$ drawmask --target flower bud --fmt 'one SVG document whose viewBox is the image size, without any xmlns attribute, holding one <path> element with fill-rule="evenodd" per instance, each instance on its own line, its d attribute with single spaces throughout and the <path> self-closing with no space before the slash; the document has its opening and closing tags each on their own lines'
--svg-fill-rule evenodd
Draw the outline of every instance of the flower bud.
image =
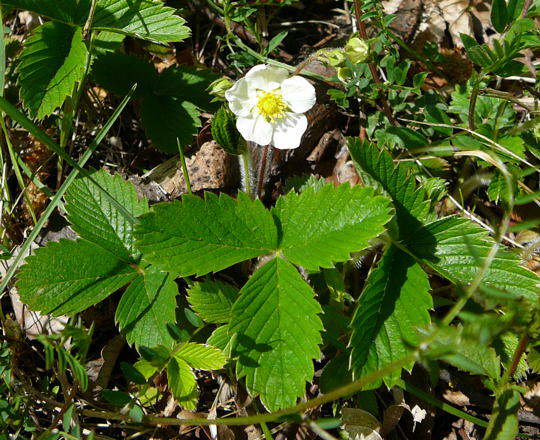
<svg viewBox="0 0 540 440">
<path fill-rule="evenodd" d="M 364 40 L 358 37 L 354 37 L 349 40 L 344 49 L 347 56 L 353 64 L 364 63 L 368 58 L 370 50 L 369 44 Z"/>
<path fill-rule="evenodd" d="M 346 60 L 345 55 L 342 48 L 337 48 L 335 49 L 323 49 L 318 52 L 318 56 L 321 61 L 333 67 L 338 67 L 342 65 Z"/>
<path fill-rule="evenodd" d="M 216 97 L 211 102 L 221 101 L 225 101 L 225 92 L 233 86 L 233 82 L 227 77 L 222 77 L 212 82 L 207 89 L 211 95 L 213 95 Z"/>
</svg>

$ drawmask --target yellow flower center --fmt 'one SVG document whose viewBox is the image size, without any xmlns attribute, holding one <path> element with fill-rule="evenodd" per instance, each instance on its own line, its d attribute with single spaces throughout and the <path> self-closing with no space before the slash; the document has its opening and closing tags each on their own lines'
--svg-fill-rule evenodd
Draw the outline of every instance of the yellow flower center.
<svg viewBox="0 0 540 440">
<path fill-rule="evenodd" d="M 281 93 L 273 91 L 271 92 L 259 92 L 258 99 L 257 108 L 260 114 L 269 122 L 273 122 L 277 119 L 280 119 L 284 117 L 287 106 L 283 100 Z"/>
</svg>

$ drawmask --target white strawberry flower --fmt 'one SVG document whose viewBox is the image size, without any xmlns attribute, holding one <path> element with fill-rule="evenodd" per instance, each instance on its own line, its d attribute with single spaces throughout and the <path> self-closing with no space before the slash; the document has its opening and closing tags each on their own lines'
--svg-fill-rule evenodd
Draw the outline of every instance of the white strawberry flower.
<svg viewBox="0 0 540 440">
<path fill-rule="evenodd" d="M 314 87 L 304 78 L 299 76 L 289 76 L 287 69 L 266 65 L 256 65 L 244 77 L 237 81 L 225 94 L 231 110 L 237 117 L 236 126 L 245 140 L 254 142 L 262 146 L 271 144 L 278 149 L 294 149 L 299 147 L 303 135 L 307 128 L 308 122 L 304 113 L 313 107 L 316 101 L 316 95 Z"/>
</svg>

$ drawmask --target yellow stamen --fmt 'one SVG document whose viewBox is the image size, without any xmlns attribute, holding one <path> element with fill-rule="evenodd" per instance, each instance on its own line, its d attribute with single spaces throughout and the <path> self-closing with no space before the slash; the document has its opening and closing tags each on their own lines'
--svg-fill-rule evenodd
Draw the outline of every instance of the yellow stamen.
<svg viewBox="0 0 540 440">
<path fill-rule="evenodd" d="M 259 92 L 258 99 L 257 108 L 260 114 L 269 122 L 275 122 L 276 119 L 280 119 L 284 117 L 287 106 L 283 100 L 282 96 L 280 92 L 273 91 L 271 92 Z"/>
</svg>

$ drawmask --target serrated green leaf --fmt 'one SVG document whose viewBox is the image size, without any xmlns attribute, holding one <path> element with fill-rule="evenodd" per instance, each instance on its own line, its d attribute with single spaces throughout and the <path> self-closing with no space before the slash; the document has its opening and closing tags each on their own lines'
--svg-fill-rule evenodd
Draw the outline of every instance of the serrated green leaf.
<svg viewBox="0 0 540 440">
<path fill-rule="evenodd" d="M 134 365 L 134 366 L 139 373 L 147 380 L 149 379 L 158 371 L 158 367 L 154 365 L 149 361 L 143 358 L 140 358 Z"/>
<path fill-rule="evenodd" d="M 506 25 L 511 18 L 508 13 L 506 2 L 506 0 L 493 0 L 491 8 L 491 22 L 496 31 L 500 33 L 504 31 Z"/>
<path fill-rule="evenodd" d="M 386 252 L 377 268 L 373 270 L 369 276 L 350 326 L 353 330 L 349 345 L 351 349 L 351 359 L 350 364 L 354 377 L 358 378 L 383 368 L 407 354 L 419 339 L 418 329 L 427 326 L 430 322 L 429 310 L 432 306 L 432 299 L 429 293 L 430 287 L 427 275 L 412 257 L 392 245 Z M 392 387 L 400 376 L 400 370 L 393 374 L 384 378 L 385 385 Z M 377 388 L 382 381 L 368 385 L 372 388 Z M 404 367 L 408 369 L 413 368 L 411 364 Z"/>
<path fill-rule="evenodd" d="M 25 107 L 30 110 L 31 114 L 39 119 L 51 114 L 64 103 L 67 96 L 71 95 L 77 82 L 81 81 L 84 75 L 88 53 L 82 37 L 82 29 L 55 22 L 49 22 L 35 29 L 26 42 L 25 47 L 20 56 L 20 63 L 17 69 L 19 74 L 20 92 Z"/>
<path fill-rule="evenodd" d="M 81 237 L 96 244 L 110 252 L 118 258 L 132 263 L 139 254 L 133 247 L 133 228 L 131 224 L 125 217 L 111 202 L 109 198 L 105 197 L 103 191 L 87 178 L 79 178 L 74 181 L 66 194 L 66 209 L 71 226 Z M 139 199 L 135 187 L 130 182 L 126 181 L 119 175 L 110 175 L 107 171 L 102 170 L 92 174 L 92 178 L 130 213 L 134 218 L 148 212 L 148 203 L 146 199 Z"/>
<path fill-rule="evenodd" d="M 178 141 L 181 146 L 186 146 L 191 143 L 201 124 L 199 116 L 200 113 L 194 104 L 186 101 L 181 101 L 171 97 L 165 96 L 153 96 L 149 95 L 144 97 L 141 103 L 141 122 L 146 133 L 156 147 L 162 151 L 171 154 L 178 153 Z"/>
<path fill-rule="evenodd" d="M 216 348 L 210 346 L 194 343 L 185 343 L 174 353 L 174 357 L 178 360 L 181 360 L 188 364 L 192 369 L 211 370 L 216 370 L 221 369 L 226 362 L 226 358 L 222 351 Z"/>
<path fill-rule="evenodd" d="M 473 280 L 483 264 L 485 259 L 493 245 L 493 240 L 487 236 L 486 232 L 467 219 L 452 216 L 444 218 L 428 224 L 418 231 L 414 238 L 410 239 L 404 244 L 415 257 L 449 280 L 458 285 L 465 286 Z M 481 286 L 501 292 L 508 298 L 518 298 L 522 297 L 532 302 L 536 302 L 538 298 L 538 276 L 520 265 L 519 258 L 514 254 L 502 248 L 493 259 L 483 277 L 483 282 Z"/>
<path fill-rule="evenodd" d="M 217 76 L 207 69 L 199 70 L 189 66 L 172 67 L 158 74 L 154 65 L 137 57 L 123 54 L 109 53 L 98 57 L 94 65 L 92 74 L 97 83 L 121 96 L 126 94 L 134 83 L 138 84 L 136 97 L 140 100 L 140 111 L 143 128 L 156 147 L 167 153 L 178 153 L 178 139 L 181 145 L 187 145 L 192 142 L 194 136 L 201 125 L 199 107 L 208 111 L 215 111 L 215 104 L 210 103 L 209 94 L 205 91 L 208 86 Z M 118 73 L 114 75 L 110 75 L 111 70 Z"/>
<path fill-rule="evenodd" d="M 520 408 L 520 395 L 515 389 L 507 389 L 498 395 L 496 402 L 494 406 L 489 425 L 485 435 L 484 440 L 515 440 L 519 430 L 518 411 Z"/>
<path fill-rule="evenodd" d="M 122 407 L 130 403 L 132 400 L 131 396 L 125 392 L 105 389 L 100 393 L 103 398 L 109 403 L 119 407 Z"/>
<path fill-rule="evenodd" d="M 207 340 L 207 344 L 218 348 L 224 352 L 228 352 L 227 346 L 232 341 L 229 335 L 229 331 L 228 324 L 226 324 L 216 328 L 208 338 Z"/>
<path fill-rule="evenodd" d="M 513 356 L 518 348 L 519 342 L 519 338 L 514 334 L 508 332 L 501 335 L 493 344 L 496 351 L 500 358 L 503 365 L 507 366 L 511 365 Z M 526 356 L 522 356 L 519 361 L 514 374 L 514 378 L 518 379 L 524 378 L 526 375 L 528 367 L 526 359 Z"/>
<path fill-rule="evenodd" d="M 527 359 L 529 367 L 530 367 L 532 371 L 538 374 L 540 374 L 540 343 L 537 343 L 530 347 Z"/>
<path fill-rule="evenodd" d="M 188 290 L 188 301 L 195 312 L 207 323 L 227 323 L 230 318 L 232 305 L 238 296 L 238 289 L 232 285 L 220 282 L 208 281 L 196 283 Z"/>
<path fill-rule="evenodd" d="M 150 93 L 158 80 L 158 73 L 153 65 L 140 57 L 117 53 L 107 53 L 96 58 L 92 67 L 92 77 L 99 85 L 110 91 L 120 96 L 124 96 L 130 91 L 134 84 L 137 84 L 134 97 L 138 99 Z"/>
<path fill-rule="evenodd" d="M 168 385 L 175 399 L 180 405 L 186 409 L 191 410 L 196 408 L 198 398 L 197 385 L 194 374 L 187 363 L 180 359 L 173 358 L 169 362 L 167 368 Z"/>
<path fill-rule="evenodd" d="M 336 188 L 331 185 L 326 185 L 320 189 L 308 188 L 300 194 L 293 192 L 279 198 L 273 211 L 281 228 L 282 236 L 280 246 L 285 256 L 291 261 L 310 270 L 316 270 L 320 267 L 329 268 L 333 267 L 334 263 L 348 260 L 351 253 L 359 251 L 367 247 L 370 240 L 384 231 L 384 225 L 390 218 L 389 200 L 381 196 L 374 196 L 373 189 L 345 184 Z"/>
<path fill-rule="evenodd" d="M 1 0 L 0 5 L 10 6 L 22 10 L 30 11 L 43 16 L 69 24 L 83 25 L 87 18 L 90 10 L 91 0 L 80 0 L 76 1 L 72 0 Z"/>
<path fill-rule="evenodd" d="M 351 138 L 349 142 L 349 150 L 354 161 L 361 169 L 377 182 L 384 191 L 392 198 L 396 211 L 396 217 L 399 227 L 400 236 L 405 236 L 414 233 L 429 216 L 430 203 L 427 199 L 425 190 L 417 187 L 415 182 L 403 166 L 394 167 L 391 155 L 387 151 L 377 149 L 374 144 L 361 141 L 357 138 Z"/>
<path fill-rule="evenodd" d="M 55 315 L 72 314 L 79 312 L 99 302 L 135 278 L 137 274 L 134 268 L 94 244 L 82 239 L 74 241 L 63 239 L 58 242 L 49 243 L 44 247 L 37 249 L 34 255 L 29 257 L 25 265 L 21 268 L 18 278 L 17 287 L 22 300 L 30 309 Z"/>
<path fill-rule="evenodd" d="M 125 362 L 121 362 L 120 367 L 125 378 L 130 381 L 138 385 L 142 385 L 146 383 L 146 379 L 144 375 L 134 366 Z"/>
<path fill-rule="evenodd" d="M 239 378 L 245 377 L 248 391 L 253 395 L 259 395 L 265 407 L 272 411 L 294 405 L 297 399 L 304 395 L 306 382 L 312 379 L 314 372 L 313 360 L 319 357 L 320 351 L 322 323 L 318 315 L 323 310 L 314 298 L 314 292 L 291 264 L 280 258 L 275 258 L 259 269 L 251 278 L 241 291 L 239 298 L 233 306 L 232 316 L 229 326 L 230 334 L 235 336 L 234 354 L 238 356 L 236 370 Z"/>
<path fill-rule="evenodd" d="M 264 207 L 260 201 L 253 201 L 243 193 L 239 193 L 237 201 L 226 195 L 217 196 L 207 192 L 204 199 L 191 195 L 185 195 L 181 202 L 163 203 L 155 205 L 150 212 L 142 216 L 135 229 L 136 247 L 145 254 L 145 259 L 172 273 L 187 276 L 195 274 L 202 275 L 224 269 L 236 263 L 269 253 L 277 248 L 277 231 L 271 215 Z"/>
<path fill-rule="evenodd" d="M 102 55 L 111 52 L 115 52 L 121 49 L 122 43 L 126 37 L 122 34 L 106 31 L 100 31 L 102 32 L 97 32 L 93 39 L 93 44 L 91 49 L 94 56 L 98 55 Z"/>
<path fill-rule="evenodd" d="M 474 375 L 483 375 L 496 380 L 500 378 L 500 360 L 493 348 L 465 334 L 462 327 L 450 327 L 444 332 L 440 332 L 436 341 L 431 344 L 431 349 L 446 351 L 448 352 L 439 356 L 439 359 L 444 361 L 462 370 L 470 373 Z"/>
<path fill-rule="evenodd" d="M 232 113 L 223 105 L 215 114 L 212 119 L 211 127 L 212 137 L 227 153 L 235 155 L 242 154 L 243 148 L 238 147 L 242 147 L 240 134 L 236 128 L 236 119 Z"/>
<path fill-rule="evenodd" d="M 179 65 L 165 69 L 159 76 L 158 84 L 155 84 L 155 89 L 160 91 L 160 93 L 166 96 L 171 96 L 181 101 L 185 101 L 192 102 L 205 111 L 213 112 L 217 109 L 218 104 L 212 101 L 212 96 L 208 91 L 208 86 L 219 77 L 209 69 L 202 69 L 187 65 Z"/>
<path fill-rule="evenodd" d="M 125 335 L 128 343 L 140 346 L 154 347 L 158 345 L 171 346 L 174 341 L 167 328 L 167 324 L 176 322 L 176 296 L 178 292 L 178 287 L 170 275 L 151 268 L 145 270 L 144 276 L 140 276 L 132 282 L 123 295 L 116 310 L 116 319 L 121 330 Z"/>
<path fill-rule="evenodd" d="M 185 25 L 185 20 L 174 14 L 175 10 L 165 6 L 161 1 L 147 0 L 132 1 L 128 0 L 98 0 L 92 23 L 92 29 L 105 29 L 113 31 L 119 31 L 124 34 L 143 39 L 164 43 L 182 41 L 190 36 L 190 30 Z"/>
</svg>

